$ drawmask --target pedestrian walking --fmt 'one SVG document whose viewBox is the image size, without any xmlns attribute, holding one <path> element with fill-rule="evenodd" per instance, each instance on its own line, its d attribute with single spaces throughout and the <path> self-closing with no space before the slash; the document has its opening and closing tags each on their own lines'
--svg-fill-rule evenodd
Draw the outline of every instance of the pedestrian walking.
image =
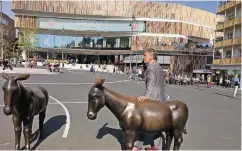
<svg viewBox="0 0 242 151">
<path fill-rule="evenodd" d="M 240 84 L 238 76 L 238 74 L 235 74 L 234 79 L 233 77 L 234 87 L 234 94 L 233 95 L 235 99 L 236 97 L 237 91 Z"/>
</svg>

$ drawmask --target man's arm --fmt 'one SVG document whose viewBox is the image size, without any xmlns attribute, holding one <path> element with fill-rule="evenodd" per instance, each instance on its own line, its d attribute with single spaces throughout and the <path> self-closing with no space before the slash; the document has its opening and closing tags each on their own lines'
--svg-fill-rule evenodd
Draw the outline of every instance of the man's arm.
<svg viewBox="0 0 242 151">
<path fill-rule="evenodd" d="M 145 93 L 144 95 L 149 98 L 151 98 L 151 96 L 155 83 L 155 70 L 154 66 L 150 66 L 147 70 L 147 81 L 148 79 L 147 83 Z"/>
</svg>

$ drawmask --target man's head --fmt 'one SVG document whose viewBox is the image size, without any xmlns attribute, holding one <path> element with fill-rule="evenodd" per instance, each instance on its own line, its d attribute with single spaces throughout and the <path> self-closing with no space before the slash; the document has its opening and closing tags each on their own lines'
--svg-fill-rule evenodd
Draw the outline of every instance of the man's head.
<svg viewBox="0 0 242 151">
<path fill-rule="evenodd" d="M 152 62 L 153 60 L 157 60 L 157 55 L 155 50 L 153 49 L 147 49 L 144 53 L 144 63 L 148 64 Z"/>
</svg>

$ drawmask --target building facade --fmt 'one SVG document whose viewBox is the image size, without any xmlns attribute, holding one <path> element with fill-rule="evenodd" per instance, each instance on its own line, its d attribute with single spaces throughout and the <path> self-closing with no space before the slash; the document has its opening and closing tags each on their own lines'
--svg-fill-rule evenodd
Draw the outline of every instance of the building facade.
<svg viewBox="0 0 242 151">
<path fill-rule="evenodd" d="M 15 20 L 15 24 L 16 28 L 36 28 L 36 37 L 38 37 L 38 42 L 37 46 L 41 52 L 49 52 L 48 57 L 52 58 L 61 56 L 60 52 L 64 52 L 64 57 L 74 54 L 78 54 L 79 61 L 86 58 L 88 62 L 95 60 L 102 62 L 104 60 L 111 60 L 112 63 L 117 57 L 121 62 L 130 63 L 138 63 L 143 56 L 132 56 L 148 48 L 152 48 L 161 51 L 165 51 L 168 55 L 159 56 L 159 60 L 163 60 L 162 64 L 169 64 L 172 71 L 185 68 L 192 61 L 183 61 L 188 59 L 193 60 L 201 60 L 199 65 L 193 62 L 194 68 L 205 68 L 208 51 L 213 44 L 212 40 L 215 38 L 215 26 L 216 14 L 211 13 L 177 4 L 154 2 L 122 1 L 56 1 L 18 1 L 12 0 L 12 11 L 16 13 Z M 184 50 L 185 46 L 190 41 L 196 41 L 199 48 L 202 45 L 207 45 L 206 50 L 204 49 L 198 52 L 198 55 L 183 54 L 180 58 L 182 58 L 179 67 L 175 67 L 175 61 L 180 49 Z M 177 51 L 177 55 L 172 56 L 168 53 Z M 131 58 L 134 58 L 133 62 Z"/>
<path fill-rule="evenodd" d="M 239 74 L 241 78 L 241 18 L 241 1 L 224 1 L 219 3 L 219 5 L 217 9 L 217 15 L 221 15 L 224 16 L 224 20 L 219 20 L 216 26 L 216 33 L 222 33 L 222 36 L 217 36 L 217 39 L 215 43 L 214 56 L 213 65 L 210 67 L 213 69 L 218 69 L 217 73 L 222 73 L 232 77 L 235 73 Z"/>
<path fill-rule="evenodd" d="M 3 13 L 1 14 L 0 15 L 0 20 L 2 20 L 1 26 L 0 33 L 0 44 L 1 44 L 3 40 L 3 51 L 9 49 L 9 47 L 14 41 L 16 36 L 16 32 L 14 22 L 14 20 L 10 18 L 10 17 Z M 3 38 L 1 38 L 1 37 L 3 33 Z M 2 19 L 1 18 L 2 15 Z M 2 51 L 1 49 L 0 51 Z"/>
</svg>

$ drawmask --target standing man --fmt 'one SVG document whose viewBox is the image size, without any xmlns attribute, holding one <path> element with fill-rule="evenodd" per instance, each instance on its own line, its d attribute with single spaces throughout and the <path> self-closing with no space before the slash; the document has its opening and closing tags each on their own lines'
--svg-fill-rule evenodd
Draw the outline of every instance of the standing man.
<svg viewBox="0 0 242 151">
<path fill-rule="evenodd" d="M 154 49 L 149 49 L 144 52 L 144 64 L 145 62 L 148 66 L 147 67 L 146 78 L 145 83 L 146 87 L 144 96 L 142 96 L 138 97 L 138 101 L 142 101 L 142 102 L 147 99 L 161 101 L 165 101 L 166 99 L 164 91 L 164 73 L 163 69 L 157 62 L 157 55 Z M 138 133 L 138 140 L 134 143 L 134 147 L 133 150 L 141 150 L 143 143 L 144 137 L 145 135 L 141 133 Z M 144 148 L 147 150 L 157 150 L 154 144 L 155 134 L 145 134 L 148 135 L 151 142 L 150 143 L 151 147 L 149 148 Z"/>
</svg>

